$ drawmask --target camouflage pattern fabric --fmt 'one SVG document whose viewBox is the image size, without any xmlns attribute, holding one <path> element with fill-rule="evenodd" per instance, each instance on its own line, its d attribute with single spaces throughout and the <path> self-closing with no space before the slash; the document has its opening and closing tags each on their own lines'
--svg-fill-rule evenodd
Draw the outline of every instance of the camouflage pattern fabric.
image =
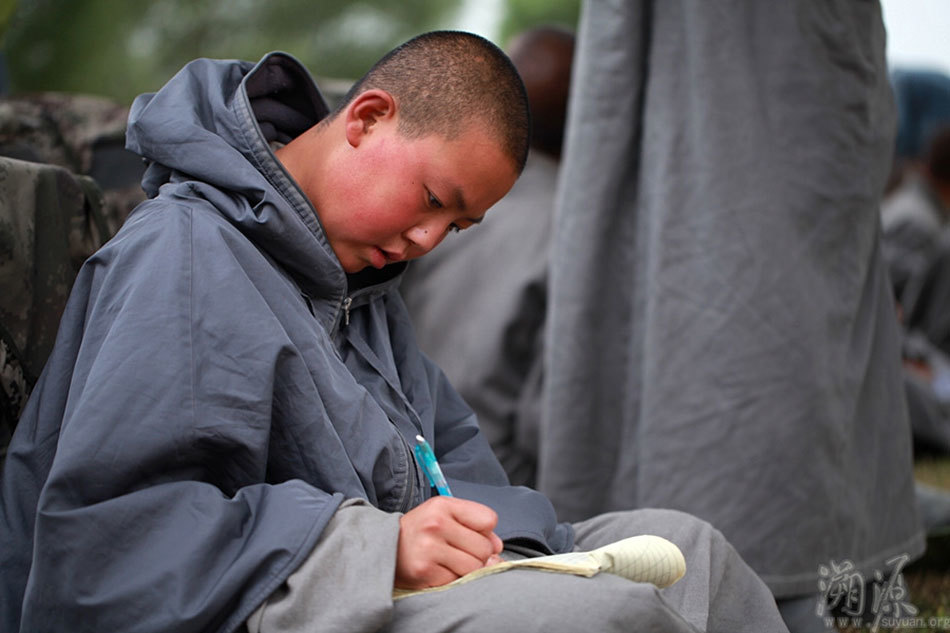
<svg viewBox="0 0 950 633">
<path fill-rule="evenodd" d="M 89 95 L 58 93 L 40 93 L 32 95 L 0 98 L 0 155 L 35 162 L 57 165 L 77 174 L 90 176 L 103 191 L 103 213 L 110 233 L 114 234 L 132 209 L 145 197 L 140 185 L 144 166 L 139 157 L 124 148 L 128 108 L 111 100 Z"/>
<path fill-rule="evenodd" d="M 42 93 L 33 95 L 0 97 L 0 158 L 0 180 L 0 378 L 0 463 L 20 413 L 53 345 L 60 318 L 74 278 L 82 262 L 118 230 L 130 211 L 145 198 L 140 185 L 144 166 L 139 158 L 124 148 L 128 107 L 97 96 L 60 93 Z"/>
<path fill-rule="evenodd" d="M 101 213 L 102 195 L 91 178 L 76 175 L 61 167 L 0 157 L 0 289 L 0 393 L 0 445 L 5 447 L 28 396 L 52 348 L 64 306 L 79 267 L 111 234 Z"/>
<path fill-rule="evenodd" d="M 26 402 L 29 391 L 29 387 L 18 358 L 8 344 L 6 338 L 0 338 L 0 466 L 5 458 L 6 448 L 10 441 L 18 416 Z"/>
</svg>

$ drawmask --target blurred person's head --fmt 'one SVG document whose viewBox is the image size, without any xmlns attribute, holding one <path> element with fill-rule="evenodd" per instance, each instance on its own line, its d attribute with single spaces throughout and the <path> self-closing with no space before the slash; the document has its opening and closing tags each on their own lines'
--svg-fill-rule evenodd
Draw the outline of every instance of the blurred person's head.
<svg viewBox="0 0 950 633">
<path fill-rule="evenodd" d="M 928 144 L 924 162 L 924 174 L 930 185 L 940 198 L 945 208 L 950 208 L 950 125 L 939 130 L 932 138 Z"/>
<path fill-rule="evenodd" d="M 557 158 L 561 155 L 566 121 L 575 38 L 571 32 L 558 27 L 544 26 L 527 30 L 515 36 L 507 47 L 512 61 L 523 79 L 531 109 L 532 126 L 531 147 Z"/>
</svg>

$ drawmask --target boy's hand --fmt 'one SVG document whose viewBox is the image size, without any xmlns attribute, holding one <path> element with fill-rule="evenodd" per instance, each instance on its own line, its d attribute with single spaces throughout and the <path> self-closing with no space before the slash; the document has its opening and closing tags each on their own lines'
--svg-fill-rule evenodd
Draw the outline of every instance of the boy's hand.
<svg viewBox="0 0 950 633">
<path fill-rule="evenodd" d="M 491 508 L 475 502 L 457 498 L 433 497 L 400 517 L 400 528 L 394 584 L 396 588 L 411 589 L 439 586 L 486 565 L 499 562 L 498 555 L 504 546 L 493 530 L 497 522 L 497 515 Z"/>
</svg>

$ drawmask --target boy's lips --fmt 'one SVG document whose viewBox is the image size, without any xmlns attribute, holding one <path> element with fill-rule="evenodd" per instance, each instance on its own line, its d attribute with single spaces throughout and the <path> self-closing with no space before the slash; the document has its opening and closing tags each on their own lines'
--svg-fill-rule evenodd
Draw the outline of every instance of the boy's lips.
<svg viewBox="0 0 950 633">
<path fill-rule="evenodd" d="M 388 258 L 386 252 L 379 248 L 380 247 L 372 246 L 370 253 L 370 262 L 373 267 L 379 269 L 383 268 L 388 263 Z"/>
<path fill-rule="evenodd" d="M 376 268 L 379 269 L 390 263 L 401 261 L 404 259 L 403 254 L 384 250 L 378 246 L 373 246 L 371 251 L 370 260 L 371 265 Z"/>
</svg>

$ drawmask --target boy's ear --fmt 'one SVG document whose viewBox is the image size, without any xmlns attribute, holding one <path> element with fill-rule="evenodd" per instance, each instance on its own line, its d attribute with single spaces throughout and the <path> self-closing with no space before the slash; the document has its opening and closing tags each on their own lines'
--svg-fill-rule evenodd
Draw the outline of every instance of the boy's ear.
<svg viewBox="0 0 950 633">
<path fill-rule="evenodd" d="M 394 120 L 396 113 L 396 102 L 392 95 L 386 91 L 379 89 L 371 89 L 357 95 L 345 110 L 345 128 L 347 141 L 352 147 L 357 147 L 365 136 L 370 133 L 377 124 Z"/>
</svg>

